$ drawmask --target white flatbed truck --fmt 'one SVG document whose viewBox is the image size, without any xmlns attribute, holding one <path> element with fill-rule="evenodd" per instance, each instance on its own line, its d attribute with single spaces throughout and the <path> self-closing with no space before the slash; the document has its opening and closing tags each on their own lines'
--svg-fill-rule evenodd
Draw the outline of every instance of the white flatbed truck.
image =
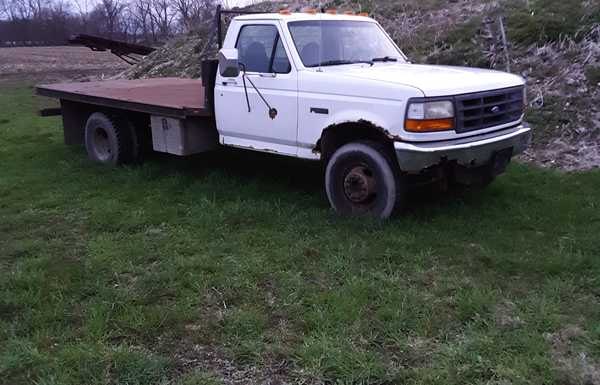
<svg viewBox="0 0 600 385">
<path fill-rule="evenodd" d="M 411 64 L 399 48 L 375 20 L 365 16 L 283 12 L 274 14 L 249 14 L 232 18 L 217 59 L 203 62 L 202 80 L 178 79 L 115 80 L 37 86 L 37 94 L 60 99 L 66 144 L 85 144 L 90 159 L 99 162 L 114 165 L 139 161 L 145 144 L 154 150 L 183 156 L 212 150 L 222 145 L 324 162 L 325 167 L 325 188 L 332 207 L 341 215 L 369 215 L 385 219 L 405 201 L 404 193 L 412 175 L 435 180 L 440 178 L 467 183 L 488 183 L 504 170 L 513 156 L 522 152 L 530 144 L 531 130 L 524 121 L 525 83 L 519 76 L 496 71 L 471 68 Z"/>
</svg>

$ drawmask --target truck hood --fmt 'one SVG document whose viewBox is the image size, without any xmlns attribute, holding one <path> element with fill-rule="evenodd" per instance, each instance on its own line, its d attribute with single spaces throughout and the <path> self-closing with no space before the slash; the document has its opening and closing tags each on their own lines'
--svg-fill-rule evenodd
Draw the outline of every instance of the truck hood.
<svg viewBox="0 0 600 385">
<path fill-rule="evenodd" d="M 417 88 L 421 90 L 425 96 L 442 96 L 462 94 L 486 90 L 506 88 L 525 84 L 520 76 L 502 72 L 476 68 L 411 64 L 405 63 L 377 63 L 372 66 L 367 64 L 324 67 L 323 71 L 352 78 L 379 81 L 400 84 Z"/>
</svg>

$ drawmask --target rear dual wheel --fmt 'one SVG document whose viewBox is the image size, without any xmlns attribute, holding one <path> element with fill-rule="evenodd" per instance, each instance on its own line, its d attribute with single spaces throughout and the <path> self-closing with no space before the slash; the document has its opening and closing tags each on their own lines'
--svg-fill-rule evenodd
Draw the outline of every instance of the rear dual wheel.
<svg viewBox="0 0 600 385">
<path fill-rule="evenodd" d="M 384 219 L 389 217 L 395 209 L 400 206 L 403 200 L 403 187 L 401 183 L 398 168 L 385 146 L 377 142 L 363 141 L 349 143 L 339 148 L 332 156 L 327 164 L 325 182 L 328 199 L 336 212 L 345 216 L 369 216 Z"/>
<path fill-rule="evenodd" d="M 88 155 L 91 159 L 99 163 L 114 165 L 132 163 L 140 162 L 141 148 L 140 141 L 134 125 L 125 119 L 114 116 L 110 116 L 103 113 L 97 112 L 90 115 L 86 123 L 85 130 L 85 144 Z"/>
</svg>

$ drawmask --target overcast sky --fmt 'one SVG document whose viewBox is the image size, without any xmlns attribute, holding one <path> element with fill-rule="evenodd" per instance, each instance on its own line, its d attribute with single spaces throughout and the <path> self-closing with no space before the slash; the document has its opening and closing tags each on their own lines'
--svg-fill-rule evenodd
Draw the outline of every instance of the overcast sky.
<svg viewBox="0 0 600 385">
<path fill-rule="evenodd" d="M 257 3 L 257 0 L 227 0 L 223 1 L 231 6 L 244 6 L 253 3 Z M 94 8 L 94 6 L 102 0 L 87 0 L 87 8 L 90 10 Z M 74 0 L 67 0 L 71 5 L 71 11 L 76 12 L 78 8 Z M 0 9 L 0 20 L 4 19 L 4 18 Z M 85 4 L 86 0 L 80 0 L 79 3 L 81 4 Z"/>
</svg>

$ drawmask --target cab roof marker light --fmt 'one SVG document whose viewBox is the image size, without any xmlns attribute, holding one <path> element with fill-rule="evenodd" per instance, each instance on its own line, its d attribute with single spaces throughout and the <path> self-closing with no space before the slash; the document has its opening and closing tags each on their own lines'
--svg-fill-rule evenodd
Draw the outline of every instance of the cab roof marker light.
<svg viewBox="0 0 600 385">
<path fill-rule="evenodd" d="M 356 15 L 358 16 L 365 17 L 369 17 L 369 13 L 365 12 L 360 12 Z"/>
<path fill-rule="evenodd" d="M 327 14 L 333 15 L 337 15 L 337 10 L 335 9 L 328 9 L 324 12 Z"/>
<path fill-rule="evenodd" d="M 281 9 L 279 12 L 279 14 L 284 15 L 291 15 L 291 11 L 288 9 Z"/>
<path fill-rule="evenodd" d="M 304 13 L 315 15 L 317 14 L 317 9 L 313 8 L 305 8 L 301 11 Z"/>
<path fill-rule="evenodd" d="M 355 12 L 351 11 L 346 11 L 342 14 L 349 16 L 351 16 L 355 15 Z"/>
</svg>

